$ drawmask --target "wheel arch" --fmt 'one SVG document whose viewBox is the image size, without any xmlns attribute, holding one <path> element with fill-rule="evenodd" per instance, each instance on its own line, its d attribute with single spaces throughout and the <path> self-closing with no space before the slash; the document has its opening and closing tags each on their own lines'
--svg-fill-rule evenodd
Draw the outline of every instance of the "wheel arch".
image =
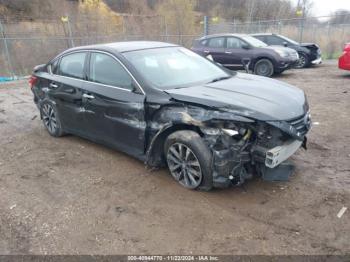
<svg viewBox="0 0 350 262">
<path fill-rule="evenodd" d="M 307 60 L 306 61 L 306 65 L 305 63 L 304 68 L 307 67 L 309 67 L 311 62 L 310 59 L 310 54 L 307 53 L 303 51 L 298 51 L 299 58 L 300 60 L 300 56 L 304 56 Z"/>
<path fill-rule="evenodd" d="M 299 51 L 298 52 L 299 56 L 301 54 L 306 56 L 309 57 L 309 54 L 303 50 Z"/>
<path fill-rule="evenodd" d="M 302 47 L 298 50 L 296 51 L 299 53 L 303 53 L 307 55 L 310 55 L 311 54 L 311 50 L 308 48 L 304 46 L 300 46 Z"/>
<path fill-rule="evenodd" d="M 183 123 L 176 123 L 174 124 L 170 124 L 166 125 L 157 132 L 153 137 L 147 150 L 146 155 L 146 164 L 150 166 L 163 166 L 165 163 L 164 154 L 163 150 L 164 144 L 169 135 L 177 131 L 184 130 L 188 130 L 193 131 L 197 133 L 201 136 L 203 136 L 203 133 L 201 132 L 199 127 L 194 125 Z"/>
</svg>

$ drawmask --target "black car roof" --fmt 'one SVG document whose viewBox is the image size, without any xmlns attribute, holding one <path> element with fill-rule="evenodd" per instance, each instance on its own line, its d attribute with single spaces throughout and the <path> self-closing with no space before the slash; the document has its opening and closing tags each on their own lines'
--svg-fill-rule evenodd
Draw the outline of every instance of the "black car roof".
<svg viewBox="0 0 350 262">
<path fill-rule="evenodd" d="M 122 42 L 117 42 L 101 44 L 91 45 L 85 46 L 81 46 L 69 49 L 65 52 L 84 50 L 90 49 L 88 50 L 99 50 L 119 53 L 140 50 L 158 48 L 171 47 L 175 47 L 179 45 L 177 45 L 169 43 L 153 41 L 126 41 Z"/>
</svg>

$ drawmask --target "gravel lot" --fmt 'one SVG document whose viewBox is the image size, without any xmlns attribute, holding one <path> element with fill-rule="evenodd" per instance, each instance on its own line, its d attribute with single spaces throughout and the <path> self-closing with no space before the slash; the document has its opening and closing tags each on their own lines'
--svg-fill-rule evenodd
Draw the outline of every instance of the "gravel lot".
<svg viewBox="0 0 350 262">
<path fill-rule="evenodd" d="M 297 168 L 295 174 L 288 183 L 268 183 L 256 178 L 243 186 L 209 192 L 199 192 L 187 190 L 177 185 L 166 170 L 150 171 L 145 168 L 144 164 L 124 154 L 73 136 L 51 138 L 44 128 L 32 99 L 32 95 L 26 82 L 22 81 L 0 85 L 0 254 L 167 254 L 350 254 L 350 209 L 339 219 L 336 215 L 343 206 L 350 207 L 350 73 L 338 70 L 335 61 L 314 68 L 302 70 L 289 70 L 277 78 L 305 89 L 308 96 L 314 122 L 320 122 L 310 131 L 308 151 L 300 150 L 293 158 Z"/>
</svg>

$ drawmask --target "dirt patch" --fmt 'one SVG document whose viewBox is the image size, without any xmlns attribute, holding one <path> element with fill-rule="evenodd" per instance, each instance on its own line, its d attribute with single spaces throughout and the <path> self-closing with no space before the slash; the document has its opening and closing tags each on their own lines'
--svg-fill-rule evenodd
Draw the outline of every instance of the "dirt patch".
<svg viewBox="0 0 350 262">
<path fill-rule="evenodd" d="M 277 78 L 306 90 L 309 99 L 313 121 L 317 123 L 310 132 L 308 151 L 300 150 L 293 158 L 297 171 L 288 183 L 268 183 L 257 179 L 250 181 L 243 186 L 206 193 L 186 190 L 176 184 L 165 169 L 154 171 L 146 170 L 142 163 L 124 154 L 73 136 L 68 136 L 56 139 L 49 136 L 41 123 L 38 111 L 33 102 L 28 85 L 22 81 L 0 85 L 0 254 L 114 254 L 145 253 L 162 254 L 166 253 L 189 254 L 345 254 L 350 252 L 350 211 L 345 212 L 342 218 L 337 218 L 338 211 L 344 206 L 350 207 L 350 74 L 337 69 L 335 62 L 328 62 L 318 67 L 302 70 L 289 70 Z"/>
</svg>

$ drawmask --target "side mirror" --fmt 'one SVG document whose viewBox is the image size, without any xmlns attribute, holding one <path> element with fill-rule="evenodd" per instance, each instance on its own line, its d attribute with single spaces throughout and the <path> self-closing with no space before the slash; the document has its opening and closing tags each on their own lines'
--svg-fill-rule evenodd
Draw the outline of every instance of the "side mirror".
<svg viewBox="0 0 350 262">
<path fill-rule="evenodd" d="M 242 48 L 247 50 L 251 48 L 249 44 L 244 43 L 243 45 L 242 43 Z"/>
<path fill-rule="evenodd" d="M 283 42 L 283 46 L 286 47 L 288 46 L 288 42 Z"/>
</svg>

